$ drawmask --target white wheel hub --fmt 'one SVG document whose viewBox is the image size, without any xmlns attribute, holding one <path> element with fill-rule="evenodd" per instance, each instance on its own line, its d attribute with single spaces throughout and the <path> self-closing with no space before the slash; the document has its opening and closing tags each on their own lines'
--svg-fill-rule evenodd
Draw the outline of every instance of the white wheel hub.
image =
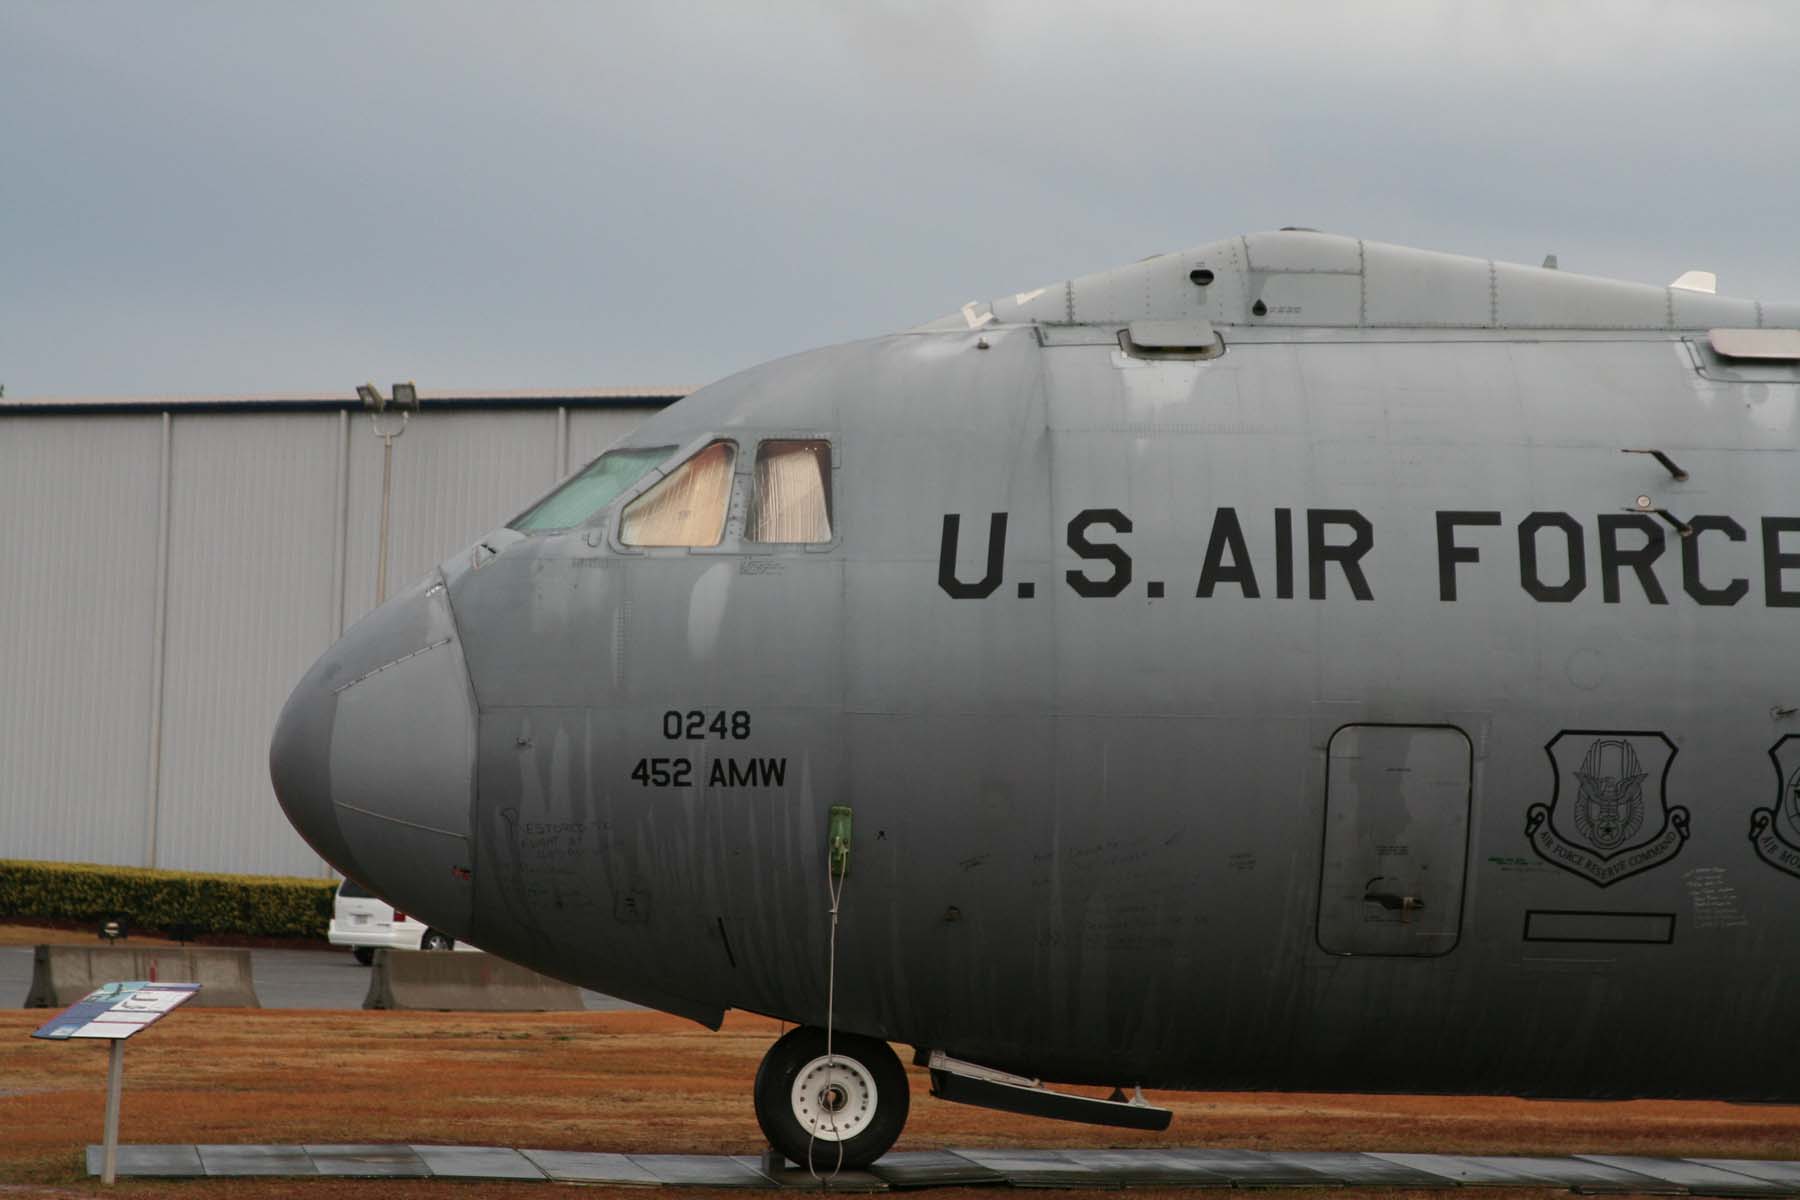
<svg viewBox="0 0 1800 1200">
<path fill-rule="evenodd" d="M 820 1141 L 847 1141 L 866 1129 L 875 1115 L 878 1101 L 877 1086 L 871 1074 L 861 1063 L 840 1054 L 816 1058 L 800 1069 L 790 1094 L 793 1114 L 803 1130 Z"/>
</svg>

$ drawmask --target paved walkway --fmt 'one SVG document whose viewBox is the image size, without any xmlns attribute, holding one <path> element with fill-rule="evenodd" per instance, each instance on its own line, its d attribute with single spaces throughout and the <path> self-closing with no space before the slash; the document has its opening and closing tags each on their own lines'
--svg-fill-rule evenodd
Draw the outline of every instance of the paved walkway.
<svg viewBox="0 0 1800 1200">
<path fill-rule="evenodd" d="M 360 1009 L 367 992 L 371 969 L 358 964 L 348 950 L 310 950 L 252 949 L 252 970 L 259 1000 L 264 1008 L 339 1009 Z M 0 1007 L 22 1006 L 30 988 L 33 951 L 31 947 L 0 947 Z M 586 990 L 581 993 L 586 1010 L 619 1010 L 639 1007 L 614 998 Z"/>
<path fill-rule="evenodd" d="M 1223 1149 L 1093 1150 L 1011 1150 L 986 1148 L 889 1153 L 864 1171 L 840 1172 L 829 1185 L 838 1192 L 1005 1183 L 1021 1187 L 1167 1186 L 1218 1187 L 1353 1187 L 1449 1189 L 1466 1185 L 1569 1189 L 1590 1193 L 1732 1196 L 1800 1196 L 1800 1162 L 1722 1159 L 1694 1160 L 1625 1156 L 1534 1157 L 1332 1152 L 1270 1152 Z M 119 1147 L 118 1172 L 121 1176 L 427 1177 L 494 1180 L 562 1181 L 596 1184 L 764 1189 L 821 1186 L 806 1170 L 743 1156 L 625 1154 L 484 1147 L 381 1145 L 128 1145 Z M 100 1174 L 100 1146 L 88 1146 L 89 1174 Z"/>
</svg>

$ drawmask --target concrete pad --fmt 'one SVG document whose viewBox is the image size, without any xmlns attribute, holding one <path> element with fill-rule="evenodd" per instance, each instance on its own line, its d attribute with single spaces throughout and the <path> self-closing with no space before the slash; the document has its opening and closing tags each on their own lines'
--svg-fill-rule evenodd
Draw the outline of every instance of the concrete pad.
<svg viewBox="0 0 1800 1200">
<path fill-rule="evenodd" d="M 1103 1174 L 1073 1161 L 1058 1151 L 1024 1149 L 966 1148 L 952 1148 L 953 1153 L 1003 1176 L 1008 1183 L 1021 1187 L 1108 1187 L 1111 1183 Z"/>
<path fill-rule="evenodd" d="M 1271 1155 L 1259 1152 L 1233 1149 L 1198 1148 L 1169 1150 L 1171 1156 L 1200 1170 L 1226 1177 L 1236 1186 L 1263 1187 L 1289 1186 L 1294 1187 L 1331 1186 L 1335 1184 L 1335 1178 L 1294 1162 L 1285 1162 Z"/>
<path fill-rule="evenodd" d="M 887 1190 L 888 1184 L 881 1178 L 865 1170 L 842 1170 L 835 1172 L 822 1168 L 816 1173 L 787 1162 L 771 1171 L 762 1169 L 760 1158 L 755 1156 L 734 1156 L 733 1160 L 756 1172 L 766 1180 L 782 1188 L 802 1188 L 817 1191 L 822 1189 L 841 1192 L 877 1192 Z"/>
<path fill-rule="evenodd" d="M 1594 1160 L 1578 1157 L 1524 1156 L 1479 1156 L 1478 1161 L 1532 1173 L 1588 1194 L 1623 1193 L 1650 1194 L 1681 1194 L 1681 1190 L 1669 1182 Z"/>
<path fill-rule="evenodd" d="M 1734 1172 L 1769 1182 L 1781 1184 L 1796 1192 L 1800 1192 L 1800 1162 L 1714 1158 L 1694 1158 L 1686 1161 Z"/>
<path fill-rule="evenodd" d="M 1794 1187 L 1695 1162 L 1639 1156 L 1583 1155 L 1578 1157 L 1633 1171 L 1680 1187 L 1692 1194 L 1729 1197 L 1792 1195 Z"/>
<path fill-rule="evenodd" d="M 1555 1186 L 1557 1180 L 1505 1163 L 1504 1159 L 1492 1157 L 1382 1152 L 1374 1152 L 1371 1157 L 1414 1168 L 1424 1173 L 1467 1186 Z"/>
<path fill-rule="evenodd" d="M 311 1176 L 319 1173 L 302 1147 L 294 1145 L 247 1145 L 201 1144 L 196 1147 L 207 1177 L 279 1176 Z"/>
<path fill-rule="evenodd" d="M 1273 1151 L 1266 1156 L 1276 1161 L 1312 1170 L 1348 1186 L 1367 1187 L 1443 1188 L 1447 1180 L 1411 1167 L 1356 1152 L 1317 1152 Z"/>
<path fill-rule="evenodd" d="M 963 1186 L 1005 1183 L 1005 1176 L 949 1151 L 903 1151 L 887 1153 L 868 1168 L 869 1172 L 896 1188 L 915 1188 L 945 1186 Z"/>
<path fill-rule="evenodd" d="M 771 1182 L 758 1171 L 726 1156 L 638 1154 L 628 1156 L 632 1162 L 666 1184 L 730 1188 L 767 1188 Z"/>
<path fill-rule="evenodd" d="M 543 1180 L 545 1176 L 543 1172 L 515 1150 L 501 1147 L 413 1145 L 412 1149 L 436 1177 L 482 1179 L 516 1179 Z"/>
<path fill-rule="evenodd" d="M 1231 1187 L 1229 1178 L 1180 1159 L 1162 1150 L 1150 1149 L 1070 1149 L 1059 1152 L 1065 1157 L 1104 1176 L 1110 1185 L 1136 1186 Z"/>
<path fill-rule="evenodd" d="M 599 1183 L 621 1186 L 658 1187 L 662 1183 L 656 1176 L 634 1163 L 625 1154 L 613 1153 L 523 1149 L 519 1152 L 540 1169 L 552 1180 L 566 1182 Z"/>
<path fill-rule="evenodd" d="M 345 1177 L 429 1177 L 432 1173 L 410 1146 L 387 1144 L 353 1144 L 349 1145 L 307 1145 L 302 1147 L 321 1175 Z"/>
<path fill-rule="evenodd" d="M 194 1145 L 147 1145 L 121 1145 L 116 1148 L 116 1170 L 119 1177 L 202 1177 L 207 1174 Z M 103 1172 L 103 1146 L 90 1145 L 85 1148 L 88 1174 L 98 1178 Z"/>
</svg>

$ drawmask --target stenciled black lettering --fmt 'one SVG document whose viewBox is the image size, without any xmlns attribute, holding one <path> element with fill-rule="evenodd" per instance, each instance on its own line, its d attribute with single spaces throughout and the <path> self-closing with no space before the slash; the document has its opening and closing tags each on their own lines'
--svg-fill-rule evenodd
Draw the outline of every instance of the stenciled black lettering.
<svg viewBox="0 0 1800 1200">
<path fill-rule="evenodd" d="M 1292 511 L 1287 508 L 1278 508 L 1274 510 L 1275 520 L 1276 566 L 1276 598 L 1291 599 L 1294 593 Z"/>
<path fill-rule="evenodd" d="M 1663 552 L 1666 543 L 1663 531 L 1655 518 L 1639 513 L 1616 514 L 1601 514 L 1598 518 L 1598 529 L 1603 602 L 1610 604 L 1621 603 L 1621 590 L 1619 581 L 1620 567 L 1628 567 L 1634 572 L 1646 597 L 1652 605 L 1666 605 L 1668 601 L 1652 566 Z M 1619 531 L 1633 529 L 1644 535 L 1644 544 L 1634 548 L 1621 547 L 1618 543 Z"/>
<path fill-rule="evenodd" d="M 1680 541 L 1683 571 L 1683 589 L 1698 603 L 1705 606 L 1732 606 L 1739 602 L 1749 591 L 1749 581 L 1745 578 L 1734 578 L 1723 587 L 1710 587 L 1702 582 L 1699 551 L 1702 533 L 1715 531 L 1722 532 L 1733 542 L 1746 541 L 1747 533 L 1738 522 L 1728 516 L 1698 515 L 1688 521 L 1693 533 Z"/>
<path fill-rule="evenodd" d="M 1006 530 L 1009 516 L 1005 512 L 991 513 L 986 556 L 986 570 L 982 578 L 974 583 L 965 583 L 958 579 L 956 569 L 960 524 L 960 514 L 946 514 L 943 523 L 938 582 L 941 589 L 952 598 L 985 598 L 998 589 L 1002 580 Z"/>
<path fill-rule="evenodd" d="M 1196 593 L 1197 598 L 1212 597 L 1216 587 L 1224 582 L 1237 584 L 1246 598 L 1258 598 L 1260 594 L 1246 542 L 1235 509 L 1230 507 L 1217 509 Z M 1224 556 L 1229 550 L 1230 564 L 1224 564 Z"/>
<path fill-rule="evenodd" d="M 1079 595 L 1092 598 L 1117 596 L 1129 585 L 1132 574 L 1132 562 L 1128 553 L 1120 546 L 1113 544 L 1096 544 L 1087 540 L 1086 531 L 1096 525 L 1109 525 L 1117 533 L 1131 533 L 1133 523 L 1119 509 L 1085 509 L 1070 520 L 1067 527 L 1067 546 L 1082 559 L 1111 562 L 1113 573 L 1105 579 L 1091 579 L 1082 570 L 1072 569 L 1064 573 L 1068 584 Z"/>
<path fill-rule="evenodd" d="M 1309 593 L 1313 600 L 1326 599 L 1326 563 L 1338 562 L 1356 600 L 1372 601 L 1372 595 L 1359 561 L 1372 548 L 1372 524 L 1358 511 L 1346 509 L 1307 509 Z M 1353 531 L 1352 540 L 1345 545 L 1327 544 L 1325 532 L 1329 525 L 1345 526 Z"/>
<path fill-rule="evenodd" d="M 1569 513 L 1538 511 L 1527 516 L 1518 527 L 1521 587 L 1537 601 L 1548 603 L 1569 603 L 1582 593 L 1586 585 L 1585 543 L 1581 525 Z M 1538 558 L 1538 533 L 1545 528 L 1556 528 L 1564 533 L 1567 571 L 1565 583 L 1549 586 L 1543 581 Z"/>
<path fill-rule="evenodd" d="M 1455 531 L 1458 526 L 1499 526 L 1502 522 L 1501 512 L 1496 511 L 1440 510 L 1436 515 L 1440 601 L 1453 602 L 1457 599 L 1456 563 L 1478 563 L 1480 556 L 1479 550 L 1473 546 L 1463 547 L 1456 544 Z"/>
<path fill-rule="evenodd" d="M 1783 585 L 1782 571 L 1800 569 L 1800 551 L 1784 551 L 1781 546 L 1781 534 L 1800 532 L 1800 517 L 1765 517 L 1761 521 L 1764 572 L 1765 602 L 1769 607 L 1800 607 L 1800 591 L 1787 590 Z"/>
</svg>

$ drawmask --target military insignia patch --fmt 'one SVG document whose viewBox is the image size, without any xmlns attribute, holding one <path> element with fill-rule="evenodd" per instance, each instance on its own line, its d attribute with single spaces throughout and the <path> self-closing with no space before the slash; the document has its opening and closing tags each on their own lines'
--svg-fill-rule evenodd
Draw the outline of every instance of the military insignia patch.
<svg viewBox="0 0 1800 1200">
<path fill-rule="evenodd" d="M 1548 862 L 1605 887 L 1675 858 L 1690 835 L 1688 809 L 1667 804 L 1665 784 L 1677 747 L 1662 733 L 1573 730 L 1560 732 L 1545 746 L 1554 771 L 1554 791 L 1550 805 L 1534 804 L 1527 809 L 1526 832 L 1535 851 Z"/>
<path fill-rule="evenodd" d="M 1759 857 L 1771 866 L 1790 874 L 1800 877 L 1800 735 L 1791 734 L 1783 737 L 1769 751 L 1777 776 L 1777 786 L 1774 805 L 1769 808 L 1755 808 L 1751 815 L 1750 838 Z"/>
</svg>

